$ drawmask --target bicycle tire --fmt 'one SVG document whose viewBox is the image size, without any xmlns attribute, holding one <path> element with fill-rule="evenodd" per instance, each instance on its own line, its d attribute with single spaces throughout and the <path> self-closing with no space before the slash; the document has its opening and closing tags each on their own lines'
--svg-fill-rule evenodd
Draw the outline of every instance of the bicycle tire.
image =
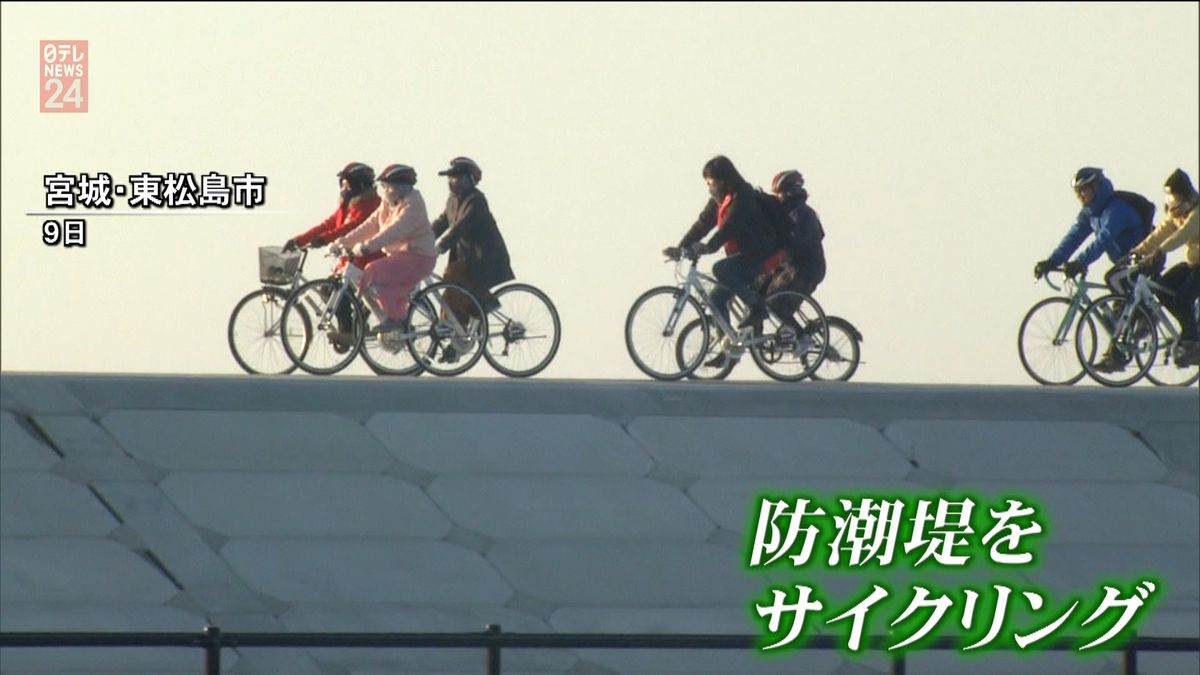
<svg viewBox="0 0 1200 675">
<path fill-rule="evenodd" d="M 505 376 L 516 378 L 527 378 L 542 372 L 554 359 L 561 341 L 561 322 L 554 304 L 543 291 L 527 283 L 512 283 L 495 291 L 496 308 L 488 313 L 488 331 L 483 354 L 490 366 Z M 543 350 L 534 349 L 544 344 L 548 346 Z"/>
<path fill-rule="evenodd" d="M 339 372 L 354 360 L 362 346 L 364 315 L 364 310 L 356 294 L 348 293 L 345 301 L 350 303 L 349 331 L 342 330 L 338 319 L 330 309 L 328 299 L 342 287 L 341 282 L 330 279 L 317 279 L 301 286 L 289 296 L 281 318 L 284 349 L 301 370 L 314 375 L 330 375 Z M 292 317 L 309 310 L 312 315 L 312 337 L 306 350 L 298 353 L 292 341 L 286 339 Z"/>
<path fill-rule="evenodd" d="M 1092 303 L 1082 315 L 1075 334 L 1076 352 L 1088 375 L 1095 381 L 1108 387 L 1124 387 L 1132 385 L 1144 377 L 1153 364 L 1158 346 L 1157 331 L 1153 320 L 1143 307 L 1136 307 L 1129 325 L 1121 327 L 1121 334 L 1113 336 L 1105 324 L 1108 320 L 1103 317 L 1121 317 L 1127 298 L 1113 294 L 1101 298 Z M 1131 361 L 1136 362 L 1137 367 L 1132 376 L 1119 378 L 1097 369 L 1096 355 L 1108 353 L 1114 345 L 1120 352 L 1133 351 Z M 1084 335 L 1091 335 L 1090 352 L 1085 339 Z M 1104 349 L 1100 348 L 1105 339 L 1109 345 Z M 1128 366 L 1120 372 L 1122 375 L 1129 370 Z M 1090 353 L 1091 357 L 1084 357 L 1084 353 Z M 1146 345 L 1140 344 L 1143 340 L 1148 341 Z"/>
<path fill-rule="evenodd" d="M 849 381 L 856 372 L 861 360 L 861 333 L 848 321 L 838 316 L 827 316 L 826 321 L 829 327 L 829 335 L 828 348 L 822 362 L 810 377 L 814 381 Z"/>
<path fill-rule="evenodd" d="M 1180 368 L 1175 363 L 1177 340 L 1170 338 L 1170 332 L 1165 329 L 1160 321 L 1155 321 L 1159 335 L 1157 352 L 1150 370 L 1146 374 L 1146 379 L 1158 386 L 1190 386 L 1200 381 L 1200 364 Z M 1172 315 L 1164 310 L 1164 315 L 1175 329 L 1174 333 L 1177 337 L 1180 333 L 1177 319 Z"/>
<path fill-rule="evenodd" d="M 279 332 L 283 307 L 286 303 L 288 292 L 280 288 L 265 287 L 249 293 L 238 301 L 232 311 L 227 326 L 227 342 L 235 361 L 243 371 L 249 374 L 284 375 L 294 372 L 297 366 L 286 353 Z M 311 323 L 305 313 L 299 327 L 303 332 L 301 353 L 307 351 L 307 342 L 311 337 Z M 261 319 L 251 315 L 257 304 L 262 311 Z"/>
<path fill-rule="evenodd" d="M 710 338 L 708 348 L 702 356 L 701 361 L 687 376 L 688 379 L 703 380 L 725 380 L 737 364 L 737 360 L 729 359 L 720 367 L 706 367 L 707 360 L 715 357 L 721 352 L 719 340 L 714 340 Z M 687 364 L 685 354 L 693 349 L 685 346 L 689 339 L 703 339 L 702 335 L 693 337 L 692 333 L 701 328 L 702 319 L 697 319 L 690 322 L 679 332 L 679 336 L 676 342 L 676 363 L 682 367 Z"/>
<path fill-rule="evenodd" d="M 1063 297 L 1050 297 L 1035 303 L 1027 312 L 1020 325 L 1018 333 L 1018 352 L 1023 367 L 1028 375 L 1040 384 L 1048 386 L 1067 386 L 1075 384 L 1087 374 L 1078 357 L 1073 343 L 1080 316 L 1085 308 L 1080 307 L 1065 332 L 1059 335 L 1063 320 L 1073 304 L 1071 300 Z"/>
<path fill-rule="evenodd" d="M 792 382 L 800 381 L 812 375 L 820 365 L 828 348 L 829 328 L 824 311 L 811 296 L 793 291 L 781 291 L 768 296 L 765 301 L 769 311 L 769 317 L 761 324 L 754 327 L 754 341 L 750 346 L 750 353 L 758 367 L 771 378 L 779 381 Z M 796 320 L 801 329 L 801 335 L 789 337 L 780 318 L 781 313 L 788 313 Z M 764 342 L 759 341 L 768 331 L 771 339 Z"/>
<path fill-rule="evenodd" d="M 423 289 L 412 299 L 405 331 L 413 336 L 406 342 L 411 355 L 428 372 L 441 377 L 450 377 L 466 372 L 482 358 L 487 336 L 487 322 L 479 302 L 469 290 L 458 284 L 443 281 L 430 285 Z M 449 309 L 440 295 L 448 291 L 461 293 L 471 302 L 474 315 L 465 327 L 456 319 L 452 321 L 443 316 Z"/>
<path fill-rule="evenodd" d="M 691 296 L 684 298 L 678 315 L 671 320 L 683 289 L 670 286 L 660 286 L 648 290 L 636 299 L 627 314 L 624 332 L 627 350 L 636 367 L 647 375 L 657 380 L 672 381 L 685 377 L 699 365 L 708 347 L 709 329 L 699 302 Z M 702 320 L 703 332 L 699 351 L 680 367 L 676 354 L 677 330 L 697 319 Z M 671 364 L 660 370 L 649 363 L 651 359 Z M 658 306 L 663 300 L 669 300 L 664 306 Z"/>
</svg>

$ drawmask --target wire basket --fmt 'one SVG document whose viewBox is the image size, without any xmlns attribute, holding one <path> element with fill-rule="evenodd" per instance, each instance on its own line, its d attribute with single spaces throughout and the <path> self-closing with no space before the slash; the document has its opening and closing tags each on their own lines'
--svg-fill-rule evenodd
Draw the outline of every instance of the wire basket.
<svg viewBox="0 0 1200 675">
<path fill-rule="evenodd" d="M 283 286 L 291 284 L 298 273 L 302 251 L 284 252 L 281 246 L 260 246 L 259 251 L 259 259 L 260 281 L 265 284 Z"/>
</svg>

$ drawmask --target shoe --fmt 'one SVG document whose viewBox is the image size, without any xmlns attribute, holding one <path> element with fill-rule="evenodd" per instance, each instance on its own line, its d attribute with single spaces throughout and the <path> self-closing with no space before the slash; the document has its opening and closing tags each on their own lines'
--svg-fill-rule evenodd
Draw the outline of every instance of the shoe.
<svg viewBox="0 0 1200 675">
<path fill-rule="evenodd" d="M 439 363 L 453 364 L 457 362 L 459 357 L 458 352 L 453 345 L 451 345 L 444 348 L 438 360 Z"/>
<path fill-rule="evenodd" d="M 347 353 L 353 344 L 354 338 L 352 333 L 347 331 L 331 331 L 326 334 L 335 352 L 341 354 Z"/>
<path fill-rule="evenodd" d="M 1176 357 L 1175 362 L 1177 367 L 1188 367 L 1200 365 L 1200 341 L 1190 340 L 1188 341 L 1181 341 L 1176 348 Z"/>
<path fill-rule="evenodd" d="M 1112 354 L 1108 354 L 1099 362 L 1093 365 L 1093 370 L 1103 373 L 1114 373 L 1123 371 L 1128 363 L 1116 358 Z"/>
<path fill-rule="evenodd" d="M 703 363 L 703 367 L 720 369 L 726 367 L 730 359 L 723 351 L 715 357 Z"/>
<path fill-rule="evenodd" d="M 400 331 L 405 329 L 406 319 L 388 319 L 368 330 L 372 333 L 390 333 Z"/>
</svg>

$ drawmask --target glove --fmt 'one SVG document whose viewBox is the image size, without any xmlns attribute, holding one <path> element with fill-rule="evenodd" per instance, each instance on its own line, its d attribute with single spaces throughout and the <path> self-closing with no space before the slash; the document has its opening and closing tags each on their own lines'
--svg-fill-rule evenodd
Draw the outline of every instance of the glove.
<svg viewBox="0 0 1200 675">
<path fill-rule="evenodd" d="M 681 257 L 682 251 L 679 247 L 672 246 L 664 248 L 662 252 L 665 257 L 672 260 L 677 260 Z"/>
<path fill-rule="evenodd" d="M 372 251 L 362 243 L 358 243 L 352 248 L 351 255 L 354 257 L 363 257 L 369 255 Z"/>
<path fill-rule="evenodd" d="M 293 239 L 288 239 L 283 248 L 283 252 L 292 252 L 297 250 L 298 246 L 297 242 Z"/>
<path fill-rule="evenodd" d="M 310 247 L 319 248 L 325 246 L 328 242 L 321 237 L 317 236 L 310 241 Z"/>
<path fill-rule="evenodd" d="M 687 248 L 688 252 L 691 257 L 697 258 L 710 252 L 709 247 L 703 242 L 695 242 Z"/>
<path fill-rule="evenodd" d="M 1086 266 L 1078 261 L 1069 261 L 1063 267 L 1063 271 L 1067 276 L 1072 278 L 1083 275 L 1086 275 Z"/>
<path fill-rule="evenodd" d="M 1039 279 L 1045 276 L 1050 271 L 1053 269 L 1050 260 L 1042 260 L 1035 264 L 1034 271 L 1035 279 Z"/>
</svg>

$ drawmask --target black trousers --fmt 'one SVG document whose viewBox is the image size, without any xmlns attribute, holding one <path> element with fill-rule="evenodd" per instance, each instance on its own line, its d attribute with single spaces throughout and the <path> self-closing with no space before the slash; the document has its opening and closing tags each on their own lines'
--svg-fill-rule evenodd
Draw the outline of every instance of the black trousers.
<svg viewBox="0 0 1200 675">
<path fill-rule="evenodd" d="M 1160 301 L 1181 324 L 1182 340 L 1196 340 L 1198 334 L 1197 317 L 1194 312 L 1196 300 L 1200 295 L 1200 267 L 1192 267 L 1185 263 L 1178 263 L 1160 277 L 1160 284 L 1170 289 L 1174 295 L 1159 294 Z"/>
</svg>

